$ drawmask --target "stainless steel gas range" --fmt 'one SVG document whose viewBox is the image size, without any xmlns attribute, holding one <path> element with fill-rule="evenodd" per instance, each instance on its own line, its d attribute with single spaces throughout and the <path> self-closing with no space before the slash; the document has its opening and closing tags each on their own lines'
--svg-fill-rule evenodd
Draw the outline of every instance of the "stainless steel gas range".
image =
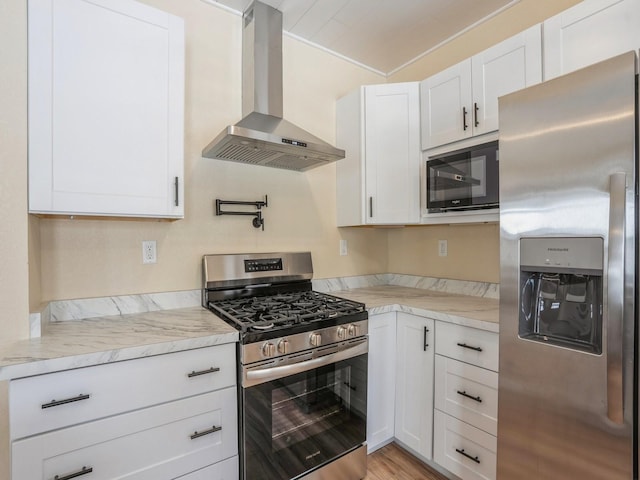
<svg viewBox="0 0 640 480">
<path fill-rule="evenodd" d="M 206 255 L 203 259 L 203 305 L 237 329 L 240 334 L 238 353 L 240 476 L 242 480 L 360 480 L 366 475 L 366 436 L 368 328 L 368 314 L 363 304 L 312 290 L 311 280 L 313 273 L 310 252 L 292 253 Z"/>
</svg>

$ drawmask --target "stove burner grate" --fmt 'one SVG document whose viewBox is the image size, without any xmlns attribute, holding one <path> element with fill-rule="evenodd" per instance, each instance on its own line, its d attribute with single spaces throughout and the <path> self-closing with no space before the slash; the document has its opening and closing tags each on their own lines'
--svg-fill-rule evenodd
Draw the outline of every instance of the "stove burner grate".
<svg viewBox="0 0 640 480">
<path fill-rule="evenodd" d="M 211 310 L 232 323 L 242 332 L 253 331 L 262 331 L 283 328 L 294 325 L 303 324 L 334 318 L 364 311 L 364 304 L 326 294 L 313 291 L 303 291 L 305 292 L 283 293 L 269 296 L 232 299 L 228 300 L 210 301 L 209 306 Z"/>
</svg>

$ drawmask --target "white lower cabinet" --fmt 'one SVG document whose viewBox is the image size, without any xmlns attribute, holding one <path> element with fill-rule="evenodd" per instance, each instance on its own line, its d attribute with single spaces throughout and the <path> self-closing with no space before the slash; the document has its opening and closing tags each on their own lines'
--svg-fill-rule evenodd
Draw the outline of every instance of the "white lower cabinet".
<svg viewBox="0 0 640 480">
<path fill-rule="evenodd" d="M 391 312 L 369 316 L 369 336 L 367 438 L 369 453 L 394 440 L 424 460 L 434 462 L 463 480 L 496 480 L 498 373 L 498 337 L 497 333 L 432 319 L 403 312 Z"/>
<path fill-rule="evenodd" d="M 10 383 L 11 465 L 13 480 L 40 479 L 68 479 L 80 477 L 97 480 L 115 479 L 158 480 L 183 478 L 217 480 L 237 479 L 237 391 L 235 383 L 235 347 L 229 344 L 79 369 L 15 380 Z M 28 419 L 32 415 L 39 415 L 44 411 L 40 426 Z M 65 386 L 74 394 L 69 398 L 59 396 L 68 393 Z"/>
<path fill-rule="evenodd" d="M 368 322 L 369 337 L 367 405 L 367 446 L 370 453 L 392 441 L 394 436 L 395 387 L 396 327 L 396 312 L 371 315 Z"/>
<path fill-rule="evenodd" d="M 432 459 L 433 406 L 434 340 L 434 320 L 400 312 L 397 314 L 396 343 L 396 397 L 395 420 L 395 438 L 418 454 L 427 459 Z"/>
<path fill-rule="evenodd" d="M 128 479 L 144 480 L 173 479 L 193 470 L 236 455 L 237 449 L 237 428 L 236 387 L 230 387 L 225 389 L 55 431 L 17 441 L 13 445 L 13 479 L 63 478 L 91 467 L 91 480 Z"/>
<path fill-rule="evenodd" d="M 435 408 L 468 423 L 472 424 L 493 435 L 497 435 L 498 383 L 498 373 L 438 355 L 435 357 Z"/>
<path fill-rule="evenodd" d="M 496 463 L 497 441 L 496 437 L 444 413 L 435 409 L 434 416 L 434 461 L 441 466 L 464 480 L 494 480 L 496 476 Z"/>
<path fill-rule="evenodd" d="M 436 322 L 435 369 L 434 450 L 433 458 L 436 463 L 464 480 L 496 480 L 496 470 L 498 389 L 498 333 L 491 332 L 445 322 Z"/>
</svg>

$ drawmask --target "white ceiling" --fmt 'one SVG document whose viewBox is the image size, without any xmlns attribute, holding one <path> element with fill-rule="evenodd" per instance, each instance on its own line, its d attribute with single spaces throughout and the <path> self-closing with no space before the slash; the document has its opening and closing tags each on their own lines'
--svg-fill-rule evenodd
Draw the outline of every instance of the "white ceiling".
<svg viewBox="0 0 640 480">
<path fill-rule="evenodd" d="M 519 0 L 261 0 L 283 12 L 283 27 L 285 32 L 332 51 L 380 73 L 389 74 L 437 46 Z M 244 11 L 252 0 L 204 0 L 240 12 Z"/>
</svg>

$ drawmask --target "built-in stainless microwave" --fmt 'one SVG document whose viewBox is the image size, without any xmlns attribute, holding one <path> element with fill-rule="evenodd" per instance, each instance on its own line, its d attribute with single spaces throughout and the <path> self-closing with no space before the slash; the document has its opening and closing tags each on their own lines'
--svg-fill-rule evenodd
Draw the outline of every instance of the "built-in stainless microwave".
<svg viewBox="0 0 640 480">
<path fill-rule="evenodd" d="M 497 208 L 499 204 L 499 172 L 498 163 L 499 157 L 498 140 L 487 143 L 427 158 L 426 164 L 426 197 L 427 209 L 429 213 L 493 208 Z"/>
</svg>

